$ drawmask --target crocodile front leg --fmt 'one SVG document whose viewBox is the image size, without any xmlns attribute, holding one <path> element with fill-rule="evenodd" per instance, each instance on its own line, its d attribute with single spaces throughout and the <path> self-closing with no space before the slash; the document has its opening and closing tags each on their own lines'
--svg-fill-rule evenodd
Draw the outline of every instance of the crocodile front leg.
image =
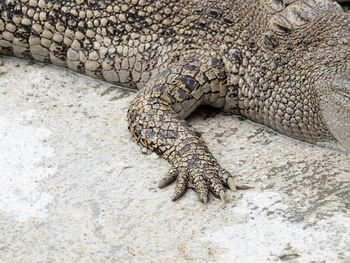
<svg viewBox="0 0 350 263">
<path fill-rule="evenodd" d="M 209 191 L 225 202 L 225 186 L 235 191 L 235 187 L 232 176 L 220 166 L 215 158 L 209 150 L 198 132 L 184 120 L 196 107 L 202 104 L 206 104 L 218 107 L 223 107 L 227 90 L 226 74 L 221 60 L 203 56 L 199 58 L 188 58 L 179 63 L 174 64 L 151 79 L 148 84 L 135 98 L 128 112 L 128 121 L 133 140 L 140 143 L 150 150 L 155 152 L 161 157 L 171 163 L 172 167 L 165 177 L 161 180 L 159 187 L 165 187 L 177 179 L 177 183 L 172 200 L 176 200 L 184 194 L 189 186 L 194 188 L 203 203 L 207 203 Z"/>
</svg>

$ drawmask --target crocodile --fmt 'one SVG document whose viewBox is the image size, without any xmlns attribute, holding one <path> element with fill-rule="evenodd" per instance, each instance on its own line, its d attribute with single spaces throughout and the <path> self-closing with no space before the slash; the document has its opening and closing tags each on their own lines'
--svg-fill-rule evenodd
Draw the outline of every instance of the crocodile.
<svg viewBox="0 0 350 263">
<path fill-rule="evenodd" d="M 325 0 L 126 0 L 122 1 L 102 0 L 3 0 L 0 4 L 0 54 L 49 63 L 139 91 L 131 104 L 127 114 L 128 125 L 132 139 L 169 162 L 171 167 L 168 173 L 160 180 L 159 187 L 164 187 L 176 181 L 175 190 L 172 200 L 177 200 L 190 188 L 194 189 L 202 202 L 207 204 L 210 193 L 226 202 L 226 189 L 236 190 L 233 176 L 219 164 L 206 145 L 200 134 L 185 120 L 199 105 L 208 105 L 232 114 L 242 116 L 293 138 L 316 144 L 336 142 L 350 150 L 350 18 L 335 1 Z"/>
</svg>

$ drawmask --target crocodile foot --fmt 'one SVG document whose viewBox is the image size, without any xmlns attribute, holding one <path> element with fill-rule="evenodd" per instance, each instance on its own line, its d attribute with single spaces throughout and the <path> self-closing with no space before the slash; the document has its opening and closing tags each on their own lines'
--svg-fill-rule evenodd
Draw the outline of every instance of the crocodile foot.
<svg viewBox="0 0 350 263">
<path fill-rule="evenodd" d="M 169 185 L 177 179 L 177 182 L 172 200 L 175 201 L 184 195 L 188 188 L 193 188 L 197 193 L 201 201 L 205 204 L 208 202 L 209 194 L 210 191 L 217 197 L 221 199 L 226 204 L 226 199 L 225 188 L 228 188 L 232 191 L 237 191 L 231 174 L 217 164 L 213 166 L 213 163 L 206 163 L 203 159 L 196 164 L 188 165 L 181 164 L 173 166 L 159 183 L 159 189 Z"/>
</svg>

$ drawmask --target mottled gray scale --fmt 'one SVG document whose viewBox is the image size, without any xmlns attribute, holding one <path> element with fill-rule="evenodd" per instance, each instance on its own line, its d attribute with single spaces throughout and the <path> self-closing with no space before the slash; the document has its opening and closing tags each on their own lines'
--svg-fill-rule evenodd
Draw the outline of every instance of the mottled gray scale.
<svg viewBox="0 0 350 263">
<path fill-rule="evenodd" d="M 284 7 L 284 2 L 286 1 L 282 0 L 266 0 L 265 5 L 266 3 L 267 10 L 271 11 L 276 12 L 282 11 Z"/>
</svg>

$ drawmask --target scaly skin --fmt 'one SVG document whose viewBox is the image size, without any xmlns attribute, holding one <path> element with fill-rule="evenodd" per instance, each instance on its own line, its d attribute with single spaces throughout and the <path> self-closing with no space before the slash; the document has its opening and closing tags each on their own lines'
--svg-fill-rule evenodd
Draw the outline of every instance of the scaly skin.
<svg viewBox="0 0 350 263">
<path fill-rule="evenodd" d="M 50 1 L 46 0 L 4 0 L 0 5 L 0 53 L 62 66 L 98 78 L 127 87 L 141 89 L 135 98 L 128 112 L 128 124 L 133 139 L 171 163 L 172 167 L 160 184 L 161 188 L 178 179 L 173 201 L 178 199 L 189 187 L 193 187 L 205 204 L 208 200 L 209 191 L 225 201 L 225 187 L 235 190 L 232 176 L 220 166 L 205 144 L 199 133 L 184 120 L 199 105 L 210 105 L 266 125 L 286 135 L 313 143 L 338 141 L 350 150 L 350 67 L 348 63 L 350 55 L 350 31 L 347 27 L 350 23 L 350 19 L 335 2 L 324 0 L 226 0 L 187 0 L 173 1 L 127 0 L 123 1 L 97 0 Z"/>
</svg>

